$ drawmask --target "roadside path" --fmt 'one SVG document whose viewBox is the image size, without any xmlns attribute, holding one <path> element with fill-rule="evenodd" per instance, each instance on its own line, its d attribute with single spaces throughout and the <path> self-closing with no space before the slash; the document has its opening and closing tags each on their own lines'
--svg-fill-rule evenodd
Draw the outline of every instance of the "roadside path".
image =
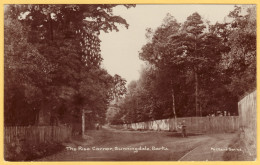
<svg viewBox="0 0 260 165">
<path fill-rule="evenodd" d="M 228 149 L 228 147 L 232 140 L 235 136 L 234 134 L 225 134 L 225 136 L 215 135 L 215 138 L 214 136 L 203 144 L 198 146 L 189 152 L 184 155 L 179 161 L 225 161 L 223 160 L 223 156 L 224 152 Z"/>
</svg>

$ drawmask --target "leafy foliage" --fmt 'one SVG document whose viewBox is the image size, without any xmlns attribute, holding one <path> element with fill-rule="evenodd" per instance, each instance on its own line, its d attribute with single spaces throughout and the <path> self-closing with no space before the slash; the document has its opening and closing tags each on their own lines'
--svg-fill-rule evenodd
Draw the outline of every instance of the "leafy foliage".
<svg viewBox="0 0 260 165">
<path fill-rule="evenodd" d="M 39 121 L 39 114 L 44 114 L 44 118 L 50 117 L 49 123 L 46 124 L 63 122 L 68 123 L 78 121 L 82 110 L 86 108 L 89 112 L 87 117 L 95 122 L 99 121 L 101 123 L 105 121 L 105 114 L 108 104 L 111 99 L 111 90 L 119 97 L 123 94 L 125 82 L 122 78 L 116 81 L 100 66 L 102 59 L 100 52 L 100 41 L 99 37 L 100 31 L 108 32 L 114 30 L 118 31 L 117 25 L 123 25 L 128 28 L 127 21 L 119 16 L 113 15 L 113 8 L 118 5 L 109 4 L 105 5 L 41 5 L 35 4 L 33 5 L 7 5 L 5 12 L 5 118 L 5 124 L 20 125 L 37 124 Z M 126 8 L 134 7 L 134 5 L 125 5 Z M 18 115 L 24 111 L 25 116 Z"/>
<path fill-rule="evenodd" d="M 120 110 L 116 117 L 115 123 L 128 123 L 174 117 L 175 110 L 178 117 L 187 116 L 205 116 L 213 114 L 219 111 L 227 111 L 232 115 L 237 115 L 237 103 L 239 99 L 256 88 L 256 11 L 255 6 L 248 6 L 244 8 L 237 6 L 230 13 L 228 17 L 231 21 L 223 23 L 217 23 L 213 25 L 204 22 L 200 15 L 196 13 L 191 14 L 184 23 L 179 23 L 169 14 L 166 15 L 162 25 L 155 30 L 148 28 L 146 36 L 148 41 L 142 48 L 140 52 L 140 59 L 147 61 L 146 66 L 142 69 L 140 79 L 130 83 L 126 97 L 121 101 Z"/>
<path fill-rule="evenodd" d="M 5 67 L 4 65 L 5 83 L 4 89 L 5 91 L 5 122 L 9 123 L 26 124 L 30 123 L 30 121 L 19 120 L 20 117 L 28 118 L 30 119 L 35 112 L 43 98 L 43 92 L 42 88 L 51 81 L 50 71 L 51 73 L 54 69 L 54 66 L 50 64 L 44 56 L 40 54 L 38 50 L 30 43 L 28 41 L 24 34 L 27 34 L 27 27 L 22 27 L 21 23 L 17 20 L 10 18 L 5 18 L 5 42 L 4 53 Z"/>
</svg>

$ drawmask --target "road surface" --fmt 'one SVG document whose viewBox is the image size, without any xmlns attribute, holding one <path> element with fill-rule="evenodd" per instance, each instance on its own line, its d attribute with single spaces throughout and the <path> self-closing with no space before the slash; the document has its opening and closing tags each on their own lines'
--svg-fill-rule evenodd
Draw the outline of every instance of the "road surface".
<svg viewBox="0 0 260 165">
<path fill-rule="evenodd" d="M 182 138 L 179 133 L 167 132 L 139 131 L 116 130 L 107 127 L 100 130 L 93 130 L 86 133 L 85 139 L 77 138 L 72 139 L 72 141 L 64 144 L 67 147 L 62 151 L 56 154 L 37 160 L 35 161 L 208 161 L 219 161 L 223 160 L 223 155 L 226 149 L 236 134 L 217 134 L 211 135 L 191 134 L 186 138 Z"/>
</svg>

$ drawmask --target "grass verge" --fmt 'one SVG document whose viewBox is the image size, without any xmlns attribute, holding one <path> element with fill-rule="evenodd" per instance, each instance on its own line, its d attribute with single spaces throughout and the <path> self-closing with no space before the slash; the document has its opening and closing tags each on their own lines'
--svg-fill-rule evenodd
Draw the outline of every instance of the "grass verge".
<svg viewBox="0 0 260 165">
<path fill-rule="evenodd" d="M 238 135 L 235 139 L 233 139 L 231 143 L 228 147 L 227 151 L 224 153 L 223 158 L 226 161 L 253 161 L 257 158 L 249 152 L 245 143 Z"/>
</svg>

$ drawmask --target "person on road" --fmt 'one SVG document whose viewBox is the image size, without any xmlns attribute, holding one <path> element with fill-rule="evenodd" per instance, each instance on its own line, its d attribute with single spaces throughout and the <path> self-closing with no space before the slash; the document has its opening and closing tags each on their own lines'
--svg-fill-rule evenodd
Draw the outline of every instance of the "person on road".
<svg viewBox="0 0 260 165">
<path fill-rule="evenodd" d="M 96 130 L 99 130 L 100 126 L 99 123 L 97 123 L 96 128 Z"/>
<path fill-rule="evenodd" d="M 182 133 L 182 137 L 187 137 L 186 128 L 187 127 L 184 119 L 181 124 Z"/>
</svg>

